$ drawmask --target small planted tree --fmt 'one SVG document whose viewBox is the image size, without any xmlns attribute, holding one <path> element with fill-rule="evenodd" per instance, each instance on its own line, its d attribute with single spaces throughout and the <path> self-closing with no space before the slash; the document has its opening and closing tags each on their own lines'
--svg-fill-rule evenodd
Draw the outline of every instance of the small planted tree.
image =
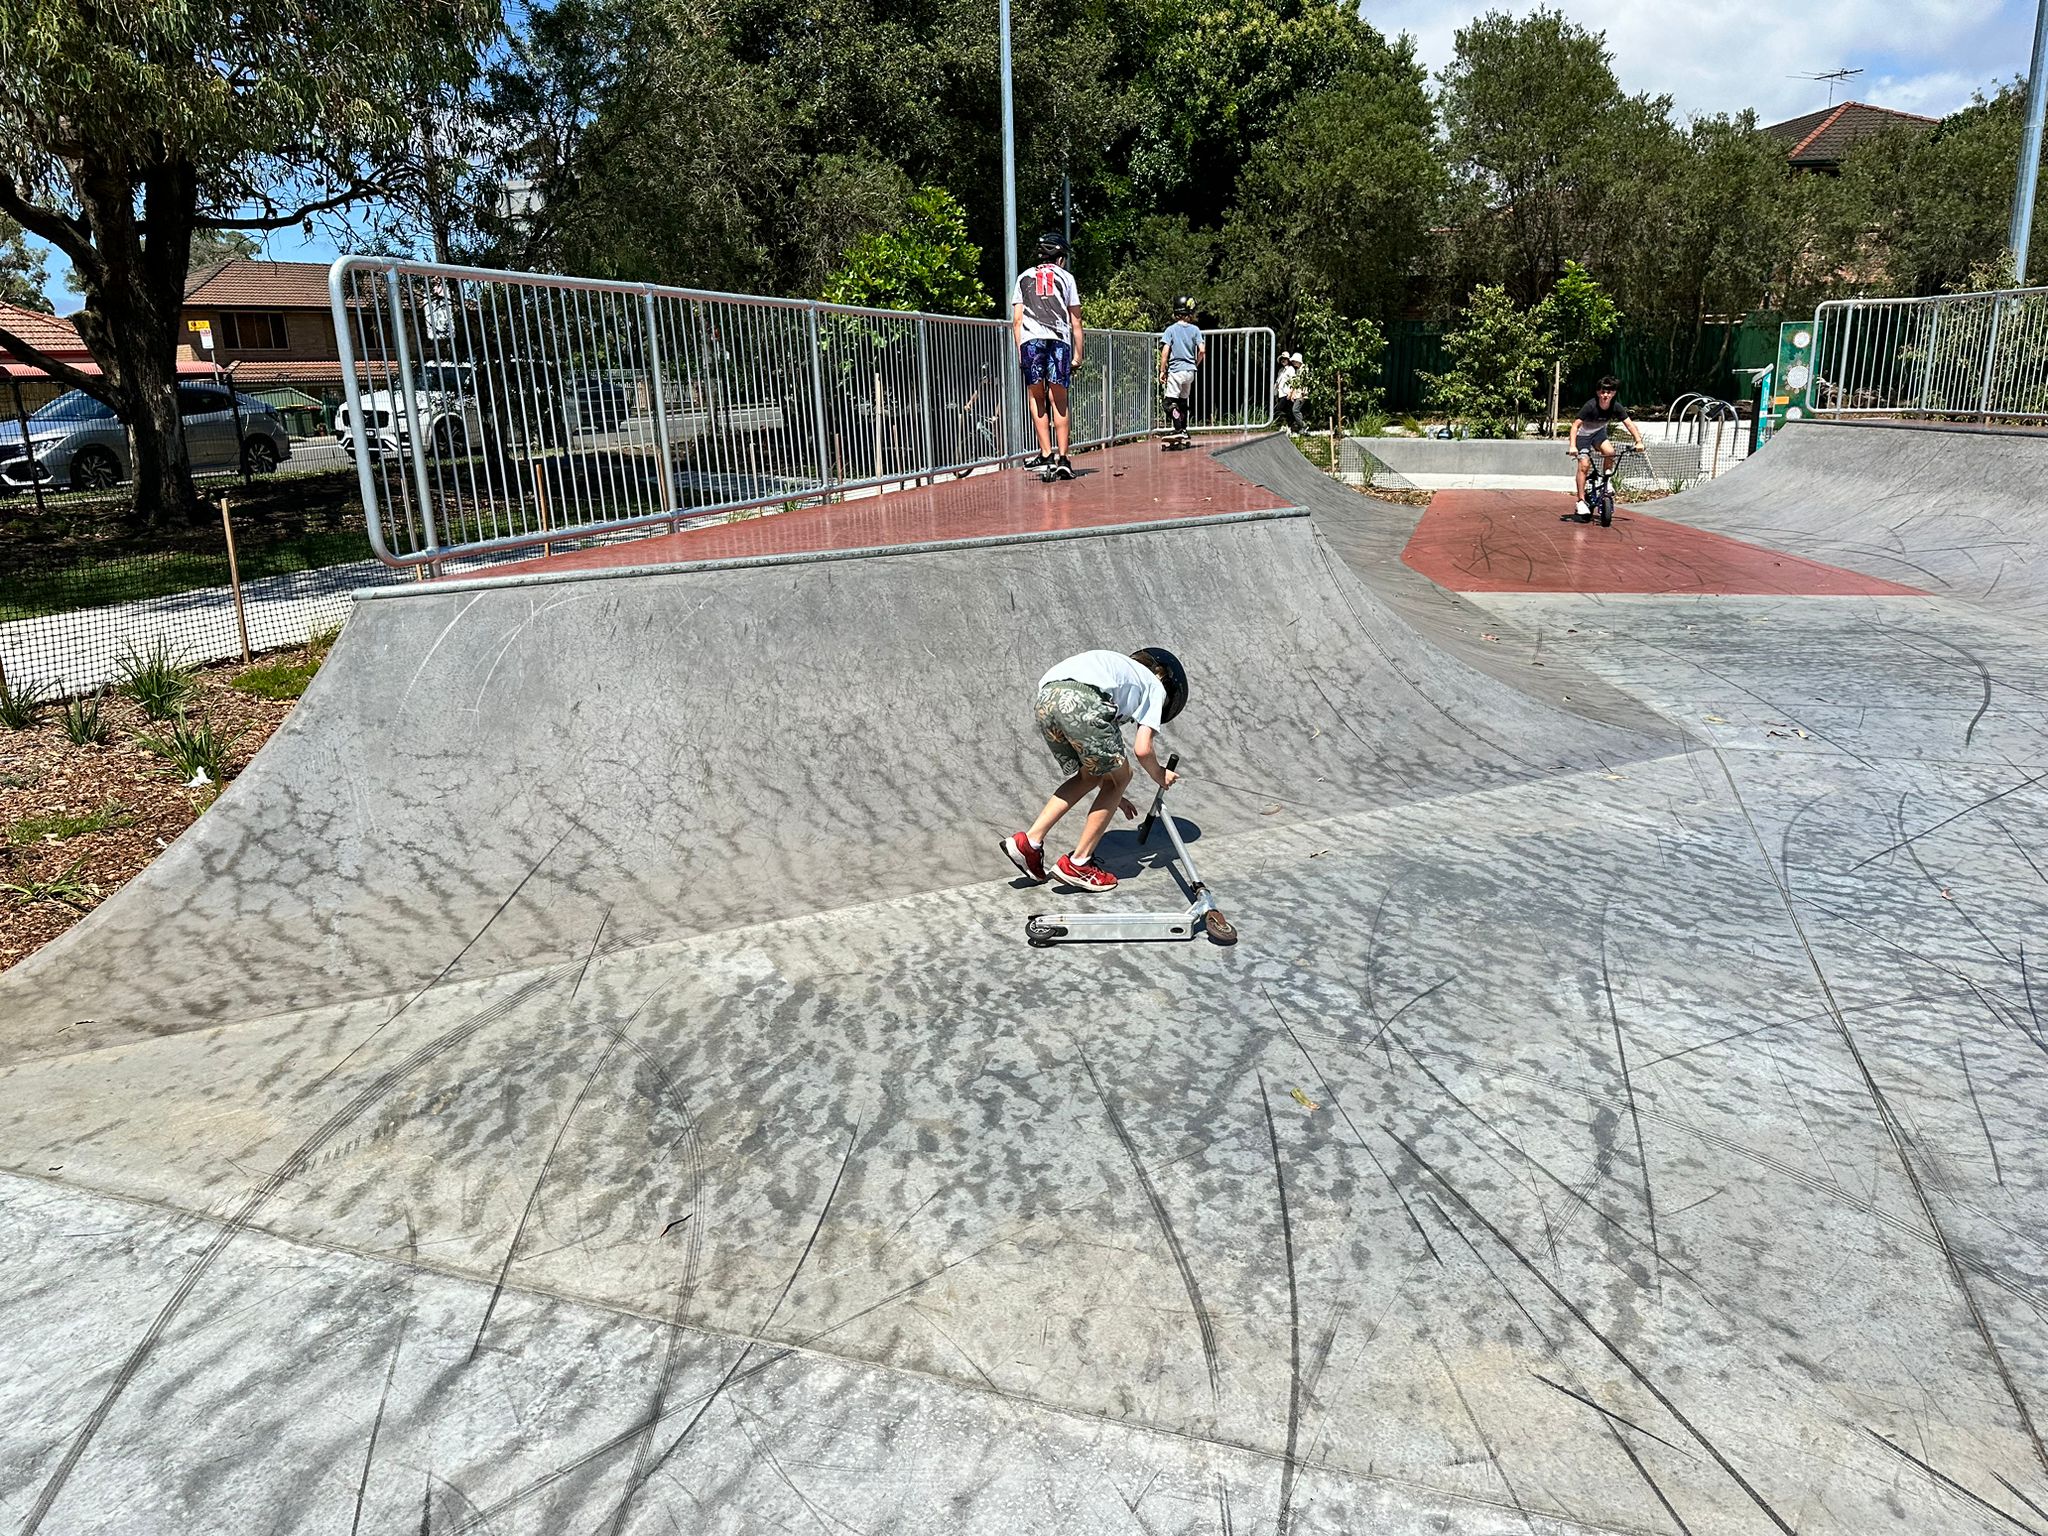
<svg viewBox="0 0 2048 1536">
<path fill-rule="evenodd" d="M 1443 339 L 1452 366 L 1443 374 L 1425 374 L 1431 406 L 1480 437 L 1514 437 L 1540 408 L 1553 343 L 1536 311 L 1518 308 L 1502 285 L 1482 285 L 1472 291 L 1455 327 Z"/>
<path fill-rule="evenodd" d="M 1300 321 L 1304 367 L 1305 412 L 1310 422 L 1327 422 L 1341 416 L 1340 429 L 1377 406 L 1380 393 L 1377 385 L 1386 344 L 1384 334 L 1371 319 L 1342 317 L 1326 302 L 1312 300 L 1304 306 Z"/>
<path fill-rule="evenodd" d="M 1622 314 L 1603 288 L 1581 264 L 1569 260 L 1551 291 L 1536 305 L 1533 314 L 1544 335 L 1550 368 L 1551 416 L 1554 422 L 1558 392 L 1563 375 L 1598 358 L 1602 343 L 1619 328 Z"/>
</svg>

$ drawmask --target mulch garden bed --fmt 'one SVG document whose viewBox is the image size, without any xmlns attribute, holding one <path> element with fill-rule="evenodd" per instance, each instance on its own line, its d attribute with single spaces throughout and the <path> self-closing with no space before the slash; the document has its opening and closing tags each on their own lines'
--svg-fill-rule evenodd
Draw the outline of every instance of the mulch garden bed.
<svg viewBox="0 0 2048 1536">
<path fill-rule="evenodd" d="M 45 705 L 34 724 L 23 730 L 0 729 L 0 971 L 12 966 L 65 930 L 136 875 L 214 802 L 221 785 L 188 786 L 186 774 L 142 743 L 142 736 L 167 734 L 171 723 L 148 720 L 137 703 L 110 693 L 101 706 L 110 732 L 104 744 L 78 745 L 66 737 L 62 705 Z M 224 777 L 237 774 L 290 713 L 295 697 L 266 697 L 235 688 L 234 679 L 247 672 L 267 683 L 281 671 L 277 658 L 248 669 L 235 663 L 196 670 L 185 718 L 206 721 L 229 741 Z M 285 668 L 309 675 L 318 657 L 298 649 L 283 653 Z"/>
</svg>

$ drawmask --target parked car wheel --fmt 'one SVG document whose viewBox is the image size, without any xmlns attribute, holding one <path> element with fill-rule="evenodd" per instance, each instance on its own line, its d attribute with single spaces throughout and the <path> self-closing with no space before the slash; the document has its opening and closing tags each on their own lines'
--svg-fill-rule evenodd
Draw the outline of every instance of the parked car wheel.
<svg viewBox="0 0 2048 1536">
<path fill-rule="evenodd" d="M 255 438 L 244 444 L 243 457 L 245 471 L 253 475 L 273 473 L 278 467 L 278 457 L 275 445 L 267 439 Z"/>
<path fill-rule="evenodd" d="M 460 457 L 467 452 L 467 438 L 463 425 L 459 422 L 445 421 L 436 428 L 433 438 L 434 449 L 437 455 L 445 458 Z"/>
<path fill-rule="evenodd" d="M 71 469 L 71 483 L 74 489 L 92 491 L 110 490 L 120 483 L 122 467 L 112 453 L 102 448 L 86 447 L 78 451 L 74 456 Z"/>
</svg>

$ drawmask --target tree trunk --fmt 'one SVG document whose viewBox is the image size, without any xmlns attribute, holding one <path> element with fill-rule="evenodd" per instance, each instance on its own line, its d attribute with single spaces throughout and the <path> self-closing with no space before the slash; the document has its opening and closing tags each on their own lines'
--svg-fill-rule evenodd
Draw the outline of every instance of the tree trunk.
<svg viewBox="0 0 2048 1536">
<path fill-rule="evenodd" d="M 142 184 L 142 218 L 137 219 L 135 189 L 124 177 L 83 174 L 76 179 L 82 211 L 95 232 L 94 244 L 103 257 L 99 273 L 86 273 L 87 305 L 75 318 L 80 334 L 102 371 L 109 396 L 128 428 L 132 446 L 133 516 L 142 525 L 154 525 L 198 507 L 178 413 L 176 348 L 181 327 L 183 288 L 192 232 L 194 174 L 190 166 L 174 165 L 153 172 Z"/>
</svg>

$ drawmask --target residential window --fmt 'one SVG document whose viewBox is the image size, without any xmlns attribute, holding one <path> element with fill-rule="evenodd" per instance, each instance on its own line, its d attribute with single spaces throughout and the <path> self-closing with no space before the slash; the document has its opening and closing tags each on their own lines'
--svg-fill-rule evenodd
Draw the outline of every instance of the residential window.
<svg viewBox="0 0 2048 1536">
<path fill-rule="evenodd" d="M 283 351 L 288 346 L 284 314 L 276 312 L 226 312 L 221 317 L 221 345 L 229 351 Z"/>
</svg>

